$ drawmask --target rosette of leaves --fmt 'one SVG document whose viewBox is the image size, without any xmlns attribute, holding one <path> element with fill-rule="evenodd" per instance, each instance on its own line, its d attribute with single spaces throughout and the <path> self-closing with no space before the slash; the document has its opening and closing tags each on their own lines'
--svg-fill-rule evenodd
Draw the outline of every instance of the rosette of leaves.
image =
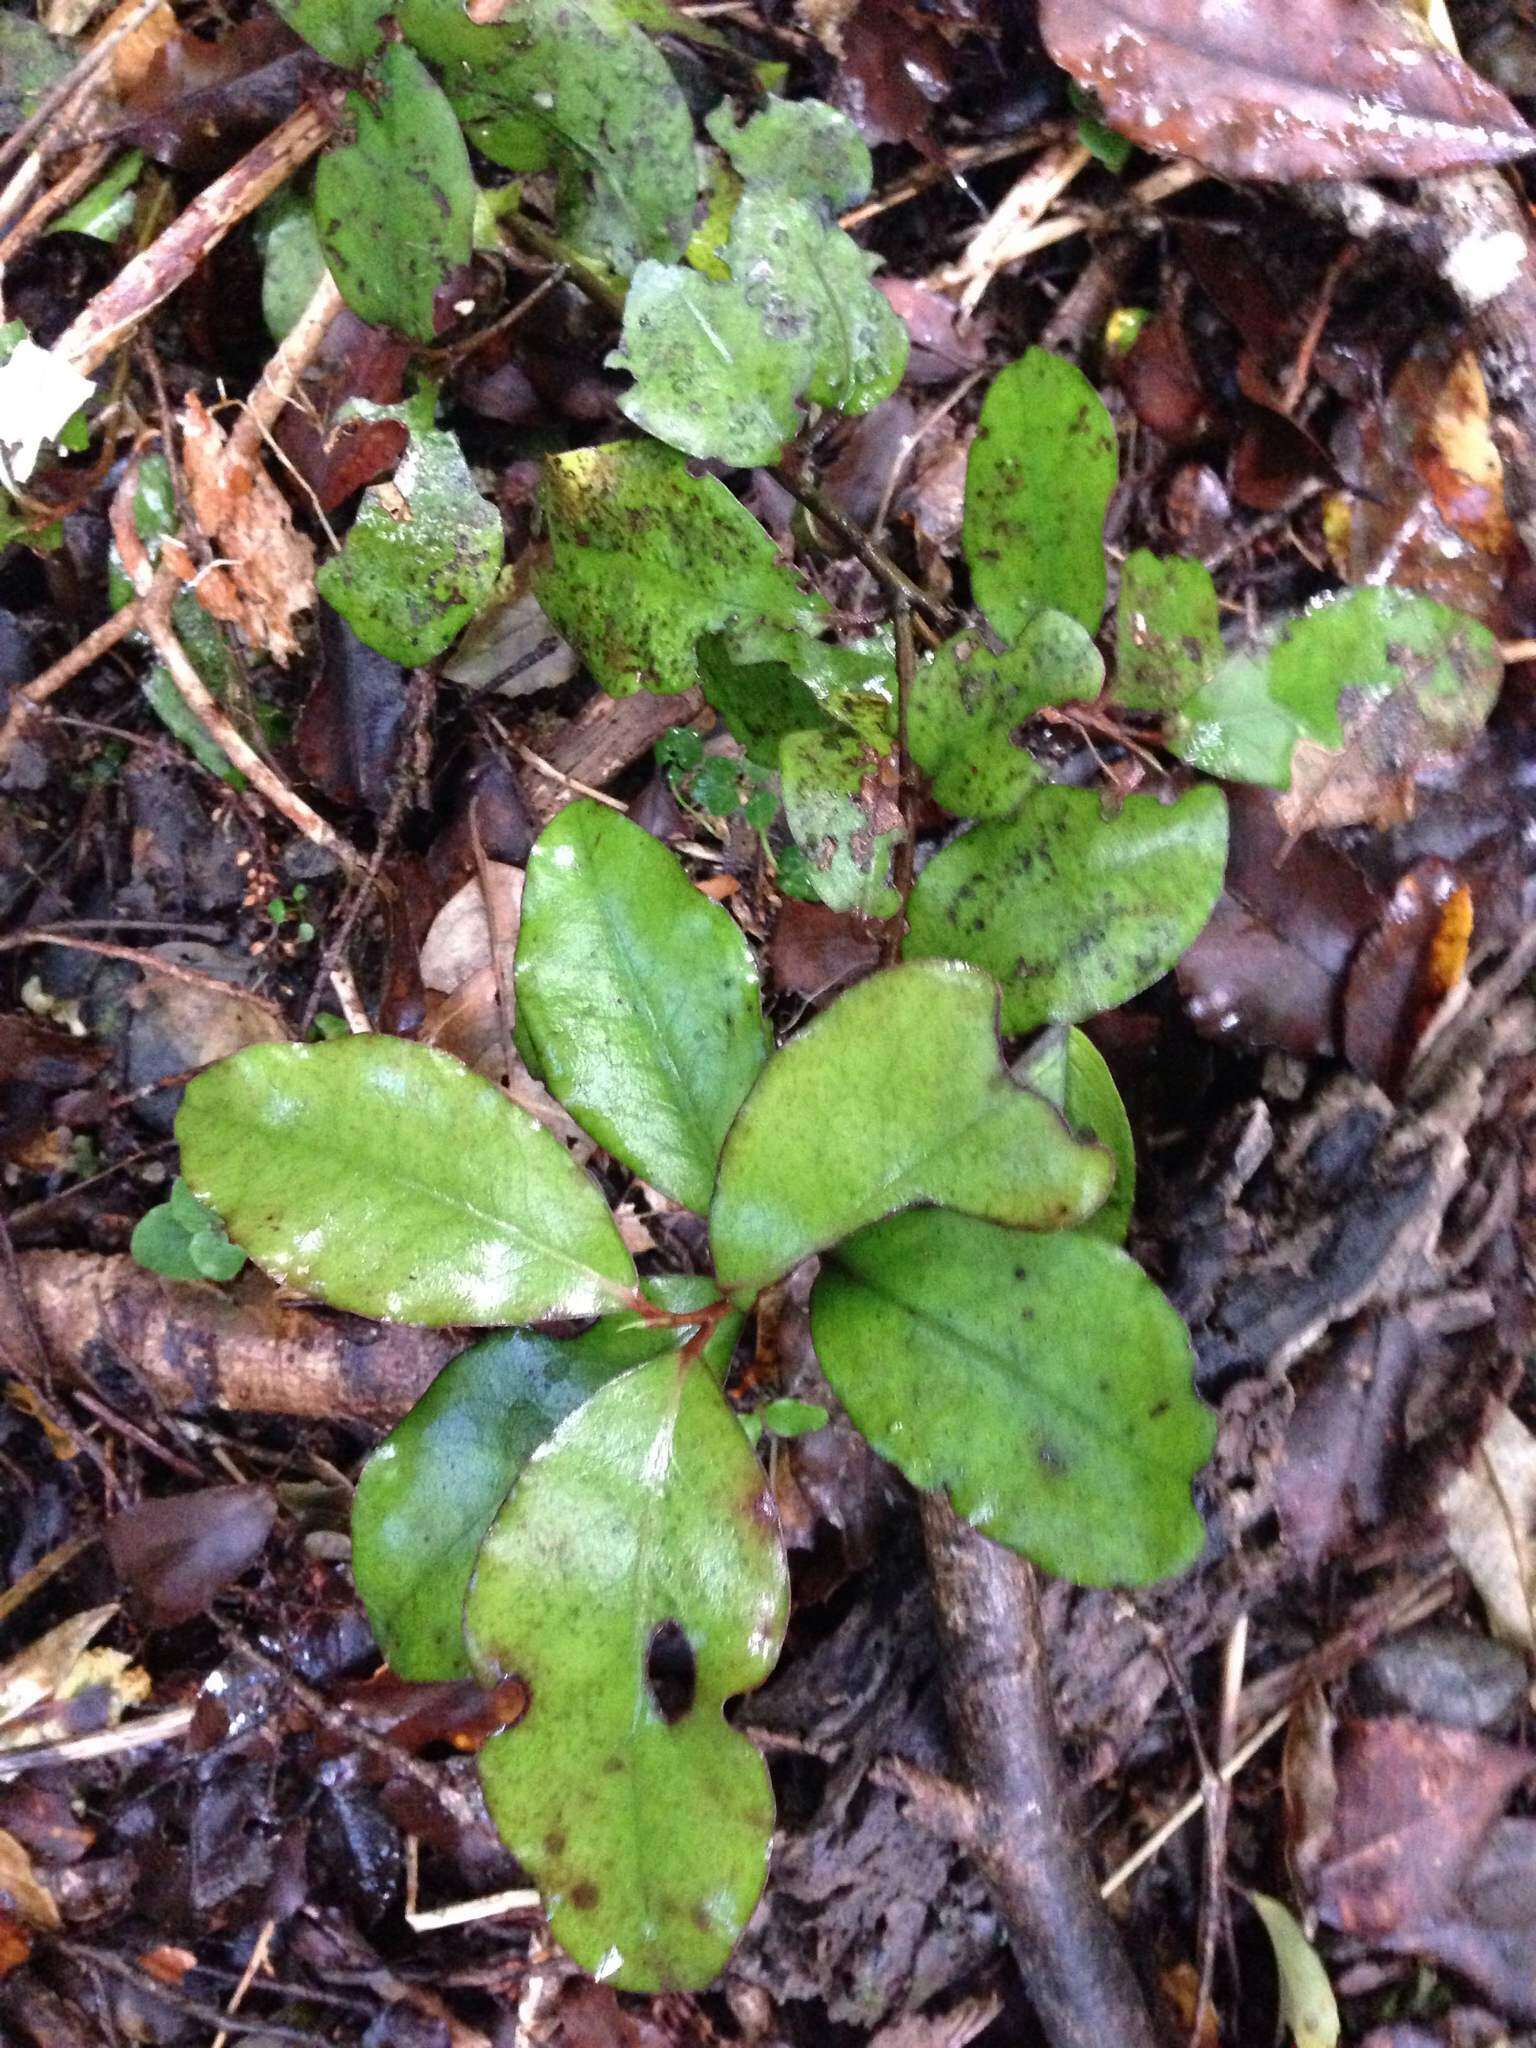
<svg viewBox="0 0 1536 2048">
<path fill-rule="evenodd" d="M 337 1308 L 405 1320 L 487 1326 L 373 1454 L 358 1488 L 353 1545 L 359 1586 L 392 1663 L 414 1678 L 476 1677 L 527 1708 L 483 1749 L 479 1765 L 496 1825 L 541 1887 L 554 1931 L 577 1961 L 628 1990 L 700 1987 L 721 1969 L 763 1885 L 774 1815 L 764 1765 L 721 1710 L 770 1671 L 784 1631 L 787 1577 L 766 1473 L 721 1389 L 740 1320 L 762 1289 L 819 1253 L 813 1320 L 824 1370 L 858 1427 L 918 1484 L 942 1488 L 989 1536 L 1092 1583 L 1148 1580 L 1182 1568 L 1203 1542 L 1190 1485 L 1213 1440 L 1179 1317 L 1120 1246 L 1129 1168 L 1123 1112 L 1102 1064 L 1067 1036 L 1044 1040 L 1018 1077 L 1000 1059 L 997 984 L 977 967 L 925 959 L 872 975 L 776 1049 L 766 1031 L 750 949 L 731 917 L 692 886 L 675 856 L 623 817 L 583 800 L 556 815 L 530 857 L 515 967 L 519 1018 L 548 1086 L 611 1162 L 608 1187 L 635 1173 L 704 1216 L 713 1274 L 638 1279 L 599 1186 L 549 1131 L 446 1055 L 381 1035 L 245 1049 L 189 1083 L 177 1126 L 186 1185 L 261 1267 Z M 538 1323 L 591 1318 L 581 1335 L 552 1337 Z"/>
<path fill-rule="evenodd" d="M 836 213 L 867 193 L 873 176 L 868 150 L 847 119 L 822 103 L 773 100 L 738 130 L 728 108 L 717 109 L 707 124 L 742 183 L 723 248 L 713 248 L 704 268 L 647 260 L 635 270 L 626 301 L 621 346 L 608 360 L 635 380 L 619 404 L 636 425 L 692 456 L 741 464 L 772 464 L 800 428 L 804 400 L 857 415 L 893 392 L 907 363 L 907 331 L 869 278 L 877 264 L 836 224 Z"/>
</svg>

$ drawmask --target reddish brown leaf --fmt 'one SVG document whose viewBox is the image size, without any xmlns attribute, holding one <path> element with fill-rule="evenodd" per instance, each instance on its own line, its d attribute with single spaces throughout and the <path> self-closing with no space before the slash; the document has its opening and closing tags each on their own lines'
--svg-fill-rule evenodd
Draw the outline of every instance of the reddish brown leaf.
<svg viewBox="0 0 1536 2048">
<path fill-rule="evenodd" d="M 853 914 L 834 911 L 822 904 L 786 899 L 775 923 L 769 950 L 770 972 L 776 987 L 817 1002 L 873 970 L 880 958 L 879 927 Z"/>
<path fill-rule="evenodd" d="M 1310 834 L 1288 850 L 1273 796 L 1255 789 L 1230 790 L 1231 836 L 1226 886 L 1210 922 L 1179 965 L 1178 980 L 1193 1020 L 1202 1034 L 1312 1056 L 1332 1052 L 1337 1042 L 1339 997 L 1354 949 L 1379 918 L 1379 900 L 1343 854 Z"/>
<path fill-rule="evenodd" d="M 1041 0 L 1041 29 L 1052 57 L 1100 98 L 1108 124 L 1149 150 L 1189 157 L 1225 177 L 1282 180 L 1378 176 L 1417 177 L 1462 165 L 1506 161 L 1532 149 L 1533 135 L 1509 100 L 1430 36 L 1408 9 L 1382 0 L 1293 0 L 1286 6 L 1255 4 L 1255 0 Z"/>
<path fill-rule="evenodd" d="M 379 817 L 388 809 L 406 709 L 406 679 L 402 667 L 364 645 L 334 609 L 327 605 L 319 608 L 320 672 L 304 704 L 296 732 L 298 758 L 306 776 L 333 801 L 351 808 L 365 807 Z"/>
<path fill-rule="evenodd" d="M 184 1495 L 144 1501 L 113 1518 L 106 1526 L 105 1543 L 114 1572 L 132 1589 L 152 1626 L 169 1627 L 203 1612 L 220 1590 L 244 1573 L 260 1556 L 275 1520 L 276 1502 L 263 1486 L 245 1485 L 205 1489 Z"/>
<path fill-rule="evenodd" d="M 1140 423 L 1172 445 L 1181 446 L 1201 439 L 1209 424 L 1209 402 L 1183 328 L 1181 298 L 1175 293 L 1142 330 L 1132 348 L 1117 366 L 1117 378 Z"/>
<path fill-rule="evenodd" d="M 330 74 L 321 59 L 275 17 L 262 12 L 211 41 L 186 29 L 155 47 L 124 101 L 124 119 L 110 130 L 115 139 L 134 144 L 172 168 L 210 175 L 234 160 L 244 149 L 295 110 L 307 88 Z"/>
<path fill-rule="evenodd" d="M 1536 1771 L 1536 1755 L 1468 1732 L 1396 1717 L 1345 1723 L 1336 1752 L 1336 1799 L 1333 1833 L 1317 1882 L 1316 1908 L 1327 1923 L 1354 1935 L 1412 1946 L 1403 1935 L 1445 1913 L 1515 1789 Z"/>
<path fill-rule="evenodd" d="M 843 59 L 833 90 L 833 100 L 851 117 L 870 144 L 904 142 L 930 156 L 935 153 L 927 131 L 937 108 L 948 97 L 952 83 L 950 54 L 946 43 L 919 11 L 892 4 L 892 0 L 862 0 L 841 26 Z"/>
<path fill-rule="evenodd" d="M 1472 925 L 1472 900 L 1469 890 L 1447 864 L 1431 857 L 1402 878 L 1379 926 L 1362 944 L 1350 968 L 1344 990 L 1343 1051 L 1355 1070 L 1394 1094 L 1399 1089 L 1418 1040 L 1439 1005 L 1464 974 Z"/>
</svg>

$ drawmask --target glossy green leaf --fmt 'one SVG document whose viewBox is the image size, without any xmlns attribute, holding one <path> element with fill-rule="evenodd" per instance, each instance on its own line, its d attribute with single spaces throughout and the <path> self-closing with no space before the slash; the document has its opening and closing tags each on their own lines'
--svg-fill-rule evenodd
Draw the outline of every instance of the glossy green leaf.
<svg viewBox="0 0 1536 2048">
<path fill-rule="evenodd" d="M 809 1403 L 786 1397 L 769 1402 L 752 1417 L 762 1429 L 787 1440 L 812 1433 L 826 1426 L 829 1418 L 827 1409 L 819 1403 Z"/>
<path fill-rule="evenodd" d="M 173 1279 L 189 1281 L 203 1279 L 221 1283 L 235 1278 L 247 1262 L 245 1253 L 230 1243 L 221 1220 L 210 1206 L 200 1201 L 185 1181 L 179 1177 L 173 1181 L 168 1201 L 149 1211 L 135 1228 L 129 1247 L 137 1263 Z"/>
<path fill-rule="evenodd" d="M 396 1675 L 411 1681 L 447 1680 L 471 1674 L 463 1639 L 463 1605 L 476 1555 L 487 1530 L 529 1456 L 577 1406 L 618 1373 L 677 1347 L 682 1334 L 676 1327 L 648 1325 L 636 1312 L 604 1318 L 577 1338 L 559 1339 L 531 1330 L 497 1332 L 456 1356 L 368 1459 L 358 1480 L 352 1517 L 353 1575 L 380 1647 Z M 644 1285 L 646 1293 L 670 1310 L 704 1305 L 717 1296 L 714 1284 L 704 1277 L 669 1276 Z"/>
<path fill-rule="evenodd" d="M 319 240 L 337 285 L 348 305 L 364 320 L 393 329 L 412 340 L 429 344 L 435 337 L 434 295 L 453 269 L 468 264 L 472 253 L 475 185 L 460 125 L 444 94 L 420 60 L 405 44 L 390 44 L 379 59 L 368 90 L 349 93 L 344 114 L 352 134 L 322 157 L 315 174 L 314 209 Z"/>
<path fill-rule="evenodd" d="M 559 232 L 579 252 L 627 276 L 641 259 L 676 257 L 686 243 L 697 189 L 696 151 L 689 107 L 663 56 L 612 0 L 519 0 L 492 23 L 470 21 L 461 0 L 402 0 L 395 10 L 407 38 L 439 73 L 454 109 L 483 153 L 513 171 L 557 170 Z"/>
<path fill-rule="evenodd" d="M 601 686 L 616 696 L 642 689 L 675 694 L 698 684 L 697 642 L 707 632 L 727 634 L 734 657 L 757 659 L 751 637 L 765 624 L 791 628 L 812 627 L 822 606 L 802 591 L 762 527 L 716 478 L 692 474 L 682 456 L 652 443 L 628 442 L 578 450 L 546 461 L 540 501 L 553 552 L 550 566 L 536 579 L 536 595 L 552 622 L 581 656 Z"/>
<path fill-rule="evenodd" d="M 1101 1146 L 1077 1140 L 1044 1098 L 1014 1085 L 1001 1062 L 996 1033 L 997 989 L 990 977 L 963 966 L 925 962 L 881 972 L 847 991 L 771 1058 L 727 1139 L 709 1227 L 720 1286 L 736 1295 L 758 1290 L 807 1257 L 883 1216 L 917 1203 L 933 1202 L 1027 1228 L 1050 1230 L 1080 1222 L 1102 1204 L 1112 1183 L 1113 1163 Z"/>
<path fill-rule="evenodd" d="M 517 1674 L 531 1695 L 522 1722 L 488 1742 L 479 1760 L 488 1806 L 502 1836 L 541 1888 L 553 1933 L 578 1964 L 621 1989 L 700 1989 L 720 1972 L 762 1889 L 773 1825 L 773 1800 L 762 1758 L 722 1717 L 727 1699 L 762 1682 L 775 1662 L 786 1622 L 787 1573 L 764 1473 L 709 1373 L 669 1354 L 611 1381 L 566 1421 L 532 1458 L 481 1549 L 466 1607 L 466 1636 L 478 1677 L 489 1684 Z"/>
<path fill-rule="evenodd" d="M 1320 602 L 1280 630 L 1269 654 L 1269 688 L 1274 702 L 1294 717 L 1305 736 L 1330 749 L 1356 748 L 1385 771 L 1398 761 L 1412 768 L 1428 753 L 1461 747 L 1482 728 L 1498 694 L 1503 668 L 1495 638 L 1482 624 L 1430 598 L 1389 587 L 1364 586 Z"/>
<path fill-rule="evenodd" d="M 1107 1201 L 1078 1228 L 1113 1244 L 1124 1243 L 1134 1202 L 1136 1175 L 1134 1143 L 1128 1115 L 1108 1066 L 1090 1039 L 1076 1027 L 1052 1026 L 1010 1069 L 1016 1082 L 1031 1087 L 1057 1108 L 1070 1128 L 1108 1148 L 1115 1163 L 1115 1180 Z"/>
<path fill-rule="evenodd" d="M 792 732 L 815 730 L 828 722 L 815 692 L 783 661 L 770 659 L 744 664 L 733 659 L 726 639 L 710 633 L 700 640 L 696 649 L 700 681 L 706 701 L 719 714 L 750 760 L 777 769 L 783 741 Z"/>
<path fill-rule="evenodd" d="M 1172 968 L 1206 923 L 1222 886 L 1227 841 L 1226 800 L 1214 787 L 1197 787 L 1169 805 L 1152 795 L 1132 795 L 1113 816 L 1094 791 L 1047 787 L 1030 796 L 1013 818 L 975 826 L 933 858 L 919 877 L 911 898 L 904 957 L 966 960 L 995 973 L 1003 989 L 1002 1024 L 1007 1033 L 1020 1033 L 1050 1021 L 1075 1022 L 1130 999 Z"/>
<path fill-rule="evenodd" d="M 1016 645 L 994 653 L 979 634 L 964 632 L 945 644 L 915 678 L 910 693 L 908 731 L 911 757 L 928 774 L 935 799 L 958 817 L 1003 817 L 1046 778 L 1025 745 L 1020 729 L 1030 716 L 1048 706 L 1097 698 L 1103 681 L 1103 661 L 1086 630 L 1064 613 L 1045 610 L 1027 623 Z"/>
<path fill-rule="evenodd" d="M 317 1045 L 254 1045 L 204 1071 L 189 1084 L 176 1124 L 184 1176 L 221 1213 L 231 1237 L 274 1277 L 360 1315 L 425 1324 L 493 1325 L 600 1313 L 622 1306 L 635 1284 L 634 1268 L 598 1190 L 554 1137 L 488 1083 L 445 1054 L 391 1037 L 364 1034 Z"/>
<path fill-rule="evenodd" d="M 1102 527 L 1117 473 L 1117 445 L 1112 421 L 1098 394 L 1075 366 L 1037 348 L 999 373 L 988 390 L 968 459 L 964 513 L 964 545 L 974 597 L 1004 640 L 1016 640 L 1029 619 L 1045 608 L 1066 612 L 1092 633 L 1099 625 L 1107 593 Z"/>
<path fill-rule="evenodd" d="M 362 69 L 379 50 L 383 39 L 379 24 L 381 16 L 392 10 L 391 0 L 272 0 L 275 12 L 301 37 L 330 62 L 347 69 Z"/>
<path fill-rule="evenodd" d="M 1299 729 L 1295 718 L 1272 698 L 1270 664 L 1265 650 L 1237 649 L 1224 657 L 1208 678 L 1166 720 L 1164 737 L 1169 749 L 1191 765 L 1219 778 L 1281 789 L 1288 787 Z"/>
<path fill-rule="evenodd" d="M 221 1230 L 206 1228 L 191 1235 L 187 1246 L 192 1264 L 203 1278 L 216 1283 L 228 1282 L 238 1276 L 246 1264 L 246 1254 L 228 1240 Z"/>
<path fill-rule="evenodd" d="M 1280 2022 L 1295 2048 L 1336 2048 L 1341 2038 L 1341 2022 L 1336 2000 L 1323 1964 L 1296 1917 L 1280 1900 L 1259 1892 L 1246 1893 L 1265 1928 L 1274 1952 L 1280 1991 Z"/>
<path fill-rule="evenodd" d="M 1205 1535 L 1189 1489 L 1215 1442 L 1215 1419 L 1192 1392 L 1193 1351 L 1184 1325 L 1164 1296 L 1126 1253 L 1077 1231 L 1031 1236 L 939 1209 L 890 1218 L 840 1246 L 825 1262 L 812 1297 L 812 1331 L 819 1361 L 855 1426 L 919 1488 L 943 1488 L 973 1525 L 1061 1576 L 1091 1585 L 1141 1584 L 1179 1571 L 1197 1558 Z"/>
<path fill-rule="evenodd" d="M 1122 567 L 1117 610 L 1116 670 L 1113 696 L 1125 708 L 1167 714 L 1182 705 L 1200 686 L 1222 656 L 1216 591 L 1210 573 L 1201 562 L 1183 557 L 1160 557 L 1139 549 L 1128 556 Z"/>
<path fill-rule="evenodd" d="M 693 887 L 672 851 L 620 814 L 585 799 L 562 808 L 541 834 L 528 860 L 516 964 L 518 1006 L 546 1084 L 587 1132 L 644 1180 L 697 1213 L 707 1211 L 723 1138 L 767 1055 L 758 978 L 748 941 L 728 913 Z"/>
<path fill-rule="evenodd" d="M 761 109 L 738 128 L 731 107 L 723 102 L 705 121 L 709 134 L 726 152 L 741 179 L 761 187 L 771 186 L 794 198 L 822 202 L 834 212 L 845 212 L 868 194 L 873 181 L 873 165 L 868 147 L 848 116 L 818 99 L 791 101 L 770 95 Z"/>
<path fill-rule="evenodd" d="M 816 730 L 786 735 L 779 752 L 784 808 L 793 837 L 806 855 L 810 877 L 821 900 L 834 910 L 857 910 L 876 919 L 892 916 L 900 909 L 900 895 L 891 880 L 891 860 L 905 830 L 893 757 L 850 733 Z"/>
<path fill-rule="evenodd" d="M 315 581 L 320 595 L 342 615 L 365 644 L 403 665 L 423 665 L 445 650 L 492 595 L 503 560 L 504 538 L 498 509 L 479 494 L 456 436 L 420 423 L 413 406 L 393 415 L 408 420 L 407 448 L 388 487 L 369 487 L 340 554 L 321 566 Z"/>
</svg>

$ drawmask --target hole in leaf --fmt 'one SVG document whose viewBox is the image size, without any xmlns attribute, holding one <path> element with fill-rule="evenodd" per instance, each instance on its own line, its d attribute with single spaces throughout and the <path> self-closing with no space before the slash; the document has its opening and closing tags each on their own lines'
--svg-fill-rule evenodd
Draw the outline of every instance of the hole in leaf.
<svg viewBox="0 0 1536 2048">
<path fill-rule="evenodd" d="M 656 1710 L 670 1726 L 683 1718 L 693 1707 L 696 1684 L 696 1658 L 682 1626 L 674 1619 L 668 1619 L 654 1630 L 649 1641 L 646 1658 L 646 1678 Z"/>
</svg>

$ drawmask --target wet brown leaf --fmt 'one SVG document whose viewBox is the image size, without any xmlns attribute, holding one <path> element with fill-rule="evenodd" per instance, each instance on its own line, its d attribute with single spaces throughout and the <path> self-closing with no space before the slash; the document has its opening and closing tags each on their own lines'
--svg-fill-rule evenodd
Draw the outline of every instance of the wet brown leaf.
<svg viewBox="0 0 1536 2048">
<path fill-rule="evenodd" d="M 294 111 L 307 88 L 329 75 L 321 59 L 273 16 L 262 12 L 211 41 L 187 29 L 158 41 L 145 55 L 127 92 L 120 73 L 115 77 L 124 100 L 124 118 L 109 130 L 114 139 L 138 146 L 167 167 L 209 175 L 223 168 L 259 137 Z"/>
<path fill-rule="evenodd" d="M 880 960 L 880 927 L 855 914 L 835 911 L 823 904 L 786 899 L 777 915 L 769 948 L 770 973 L 775 987 L 818 1003 L 874 969 Z"/>
<path fill-rule="evenodd" d="M 131 1592 L 150 1627 L 171 1627 L 207 1610 L 216 1594 L 247 1571 L 259 1559 L 275 1520 L 276 1502 L 267 1489 L 256 1484 L 212 1488 L 138 1503 L 108 1521 L 103 1538 L 113 1570 Z"/>
<path fill-rule="evenodd" d="M 851 118 L 869 144 L 904 142 L 928 155 L 935 154 L 928 132 L 937 108 L 948 98 L 953 85 L 951 56 L 947 45 L 923 12 L 886 0 L 862 0 L 838 25 L 843 59 L 830 97 Z"/>
<path fill-rule="evenodd" d="M 1181 298 L 1174 292 L 1142 330 L 1128 354 L 1119 361 L 1115 374 L 1139 422 L 1175 448 L 1200 440 L 1210 425 L 1210 405 L 1184 331 Z"/>
<path fill-rule="evenodd" d="M 305 702 L 295 736 L 298 759 L 306 777 L 332 801 L 353 808 L 364 807 L 380 818 L 389 807 L 406 710 L 406 679 L 401 666 L 363 644 L 340 614 L 327 604 L 319 612 L 320 673 Z"/>
<path fill-rule="evenodd" d="M 1406 9 L 1381 0 L 1296 0 L 1284 7 L 1239 0 L 1042 0 L 1040 28 L 1052 57 L 1100 98 L 1108 124 L 1149 150 L 1189 157 L 1225 177 L 1280 180 L 1381 176 L 1417 177 L 1464 165 L 1507 161 L 1532 149 L 1533 135 L 1509 100 L 1431 37 Z"/>
<path fill-rule="evenodd" d="M 1379 1083 L 1391 1095 L 1399 1091 L 1420 1038 L 1444 999 L 1464 976 L 1472 927 L 1472 897 L 1458 875 L 1444 862 L 1430 857 L 1400 879 L 1378 927 L 1362 943 L 1348 973 L 1343 994 L 1343 1051 L 1356 1072 Z"/>
</svg>

